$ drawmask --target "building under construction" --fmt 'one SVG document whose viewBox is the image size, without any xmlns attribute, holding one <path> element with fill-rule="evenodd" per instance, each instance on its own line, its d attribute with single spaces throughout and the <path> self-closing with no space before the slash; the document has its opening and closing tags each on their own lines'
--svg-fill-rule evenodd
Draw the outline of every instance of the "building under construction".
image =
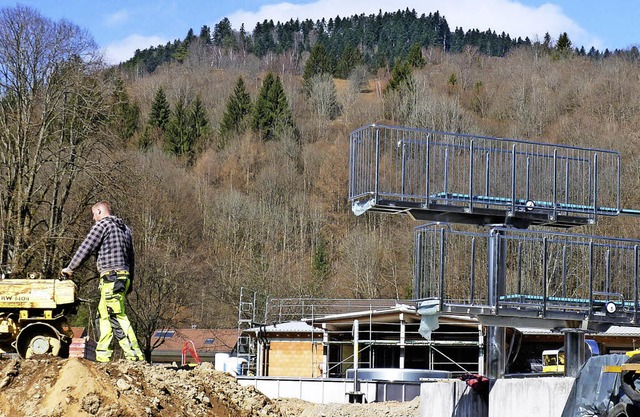
<svg viewBox="0 0 640 417">
<path fill-rule="evenodd" d="M 349 198 L 356 216 L 369 212 L 407 215 L 417 221 L 414 243 L 414 292 L 412 300 L 259 300 L 241 295 L 238 330 L 242 333 L 239 355 L 245 355 L 248 371 L 260 376 L 273 374 L 275 360 L 288 358 L 275 350 L 294 349 L 294 343 L 305 343 L 306 360 L 300 361 L 299 375 L 324 378 L 351 376 L 362 369 L 395 369 L 443 372 L 450 376 L 469 373 L 483 374 L 496 381 L 512 373 L 536 372 L 540 367 L 541 351 L 547 347 L 564 350 L 564 375 L 575 377 L 590 354 L 635 350 L 639 338 L 640 248 L 639 240 L 571 233 L 573 227 L 595 225 L 601 217 L 638 216 L 640 211 L 620 207 L 620 155 L 613 151 L 372 124 L 351 132 Z M 408 378 L 412 372 L 401 373 Z"/>
</svg>

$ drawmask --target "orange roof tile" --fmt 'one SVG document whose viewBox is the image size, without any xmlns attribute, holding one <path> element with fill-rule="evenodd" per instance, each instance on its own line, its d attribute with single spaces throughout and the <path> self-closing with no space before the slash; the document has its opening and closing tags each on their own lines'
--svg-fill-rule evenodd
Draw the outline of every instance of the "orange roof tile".
<svg viewBox="0 0 640 417">
<path fill-rule="evenodd" d="M 165 337 L 163 343 L 154 350 L 157 351 L 181 351 L 185 341 L 190 340 L 194 343 L 195 347 L 198 352 L 231 352 L 237 341 L 238 333 L 238 329 L 169 329 L 168 332 L 175 332 L 169 337 Z M 159 339 L 154 336 L 153 345 Z"/>
</svg>

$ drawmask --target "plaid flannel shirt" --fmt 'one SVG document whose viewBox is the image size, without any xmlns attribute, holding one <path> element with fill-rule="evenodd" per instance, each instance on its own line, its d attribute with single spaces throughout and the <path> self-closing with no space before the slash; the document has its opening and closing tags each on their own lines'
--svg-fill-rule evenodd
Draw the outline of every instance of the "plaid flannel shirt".
<svg viewBox="0 0 640 417">
<path fill-rule="evenodd" d="M 129 271 L 132 279 L 134 266 L 134 254 L 131 231 L 127 225 L 121 219 L 114 216 L 108 216 L 95 223 L 89 233 L 76 252 L 68 266 L 73 270 L 77 268 L 88 258 L 97 251 L 97 268 L 99 273 L 112 270 L 125 270 Z"/>
</svg>

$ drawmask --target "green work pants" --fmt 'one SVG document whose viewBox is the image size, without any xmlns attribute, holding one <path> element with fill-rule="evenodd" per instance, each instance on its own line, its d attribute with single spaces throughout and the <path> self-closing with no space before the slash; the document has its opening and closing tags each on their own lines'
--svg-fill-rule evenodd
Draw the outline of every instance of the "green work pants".
<svg viewBox="0 0 640 417">
<path fill-rule="evenodd" d="M 114 271 L 100 276 L 100 289 L 101 297 L 98 305 L 99 323 L 99 339 L 96 348 L 96 361 L 101 362 L 109 362 L 112 355 L 111 343 L 114 335 L 124 353 L 126 359 L 136 361 L 145 359 L 139 347 L 135 334 L 128 318 L 125 313 L 125 296 L 130 285 L 129 275 L 127 271 Z"/>
</svg>

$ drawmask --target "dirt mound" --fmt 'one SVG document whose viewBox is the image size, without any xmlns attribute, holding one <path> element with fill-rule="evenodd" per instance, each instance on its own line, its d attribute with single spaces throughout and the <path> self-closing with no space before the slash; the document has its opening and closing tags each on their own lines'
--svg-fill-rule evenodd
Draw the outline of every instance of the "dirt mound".
<svg viewBox="0 0 640 417">
<path fill-rule="evenodd" d="M 0 360 L 0 417 L 23 416 L 28 417 L 97 416 L 105 417 L 174 416 L 284 417 L 303 416 L 308 417 L 323 416 L 366 417 L 387 416 L 418 416 L 418 399 L 408 403 L 338 404 L 319 405 L 297 400 L 280 399 L 272 401 L 254 388 L 239 385 L 233 376 L 215 370 L 210 364 L 206 363 L 189 370 L 168 368 L 140 363 L 120 361 L 107 364 L 101 364 L 78 358 L 64 359 L 53 357 L 24 360 Z"/>
<path fill-rule="evenodd" d="M 66 359 L 47 358 L 43 359 L 0 361 L 0 416 L 105 416 L 274 416 L 285 416 L 278 406 L 253 388 L 239 386 L 232 376 L 213 370 L 209 363 L 190 370 L 179 370 L 122 361 L 108 364 L 100 364 L 77 358 Z"/>
</svg>

